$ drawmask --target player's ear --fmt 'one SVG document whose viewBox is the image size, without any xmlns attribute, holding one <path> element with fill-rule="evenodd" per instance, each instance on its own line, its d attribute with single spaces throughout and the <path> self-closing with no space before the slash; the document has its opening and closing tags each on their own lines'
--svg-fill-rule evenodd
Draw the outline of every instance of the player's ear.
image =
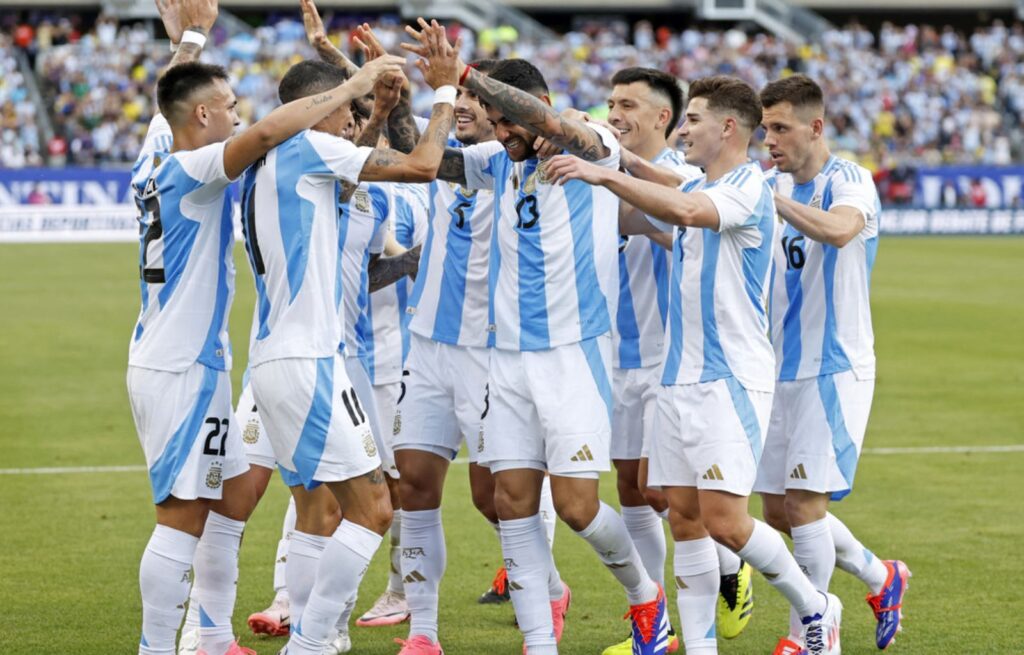
<svg viewBox="0 0 1024 655">
<path fill-rule="evenodd" d="M 663 107 L 658 116 L 658 121 L 656 125 L 660 133 L 664 131 L 672 117 L 672 113 L 670 109 Z"/>
<path fill-rule="evenodd" d="M 815 138 L 819 138 L 824 136 L 824 119 L 821 117 L 817 117 L 812 120 L 811 124 L 812 132 Z"/>
<path fill-rule="evenodd" d="M 193 113 L 196 119 L 203 127 L 207 127 L 209 124 L 210 113 L 207 105 L 200 103 L 195 106 Z"/>
<path fill-rule="evenodd" d="M 552 103 L 549 95 L 547 94 L 543 94 L 540 98 L 544 103 L 552 107 Z"/>
</svg>

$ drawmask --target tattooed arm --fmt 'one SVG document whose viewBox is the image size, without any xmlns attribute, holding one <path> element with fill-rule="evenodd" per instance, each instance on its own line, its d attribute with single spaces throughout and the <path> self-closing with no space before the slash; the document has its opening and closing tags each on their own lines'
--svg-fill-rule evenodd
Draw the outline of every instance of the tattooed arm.
<svg viewBox="0 0 1024 655">
<path fill-rule="evenodd" d="M 530 93 L 511 87 L 471 68 L 463 87 L 478 95 L 483 101 L 499 110 L 507 120 L 522 126 L 586 161 L 595 161 L 608 157 L 610 152 L 598 133 L 581 121 L 561 116 L 547 103 Z"/>
<path fill-rule="evenodd" d="M 382 113 L 375 108 L 354 145 L 365 147 L 376 148 L 385 123 L 387 118 L 387 113 Z M 347 202 L 358 188 L 358 184 L 342 180 L 340 198 L 341 202 Z"/>
<path fill-rule="evenodd" d="M 368 264 L 369 289 L 371 293 L 394 283 L 407 275 L 414 278 L 418 271 L 421 250 L 421 246 L 416 246 L 395 257 L 385 257 L 375 256 Z"/>
<path fill-rule="evenodd" d="M 392 149 L 377 148 L 366 161 L 360 175 L 360 181 L 430 182 L 436 179 L 439 166 L 445 151 L 453 116 L 453 107 L 445 102 L 434 106 L 429 125 L 414 149 L 407 155 Z"/>
<path fill-rule="evenodd" d="M 327 36 L 323 23 L 313 0 L 300 0 L 302 15 L 308 42 L 316 51 L 321 60 L 343 69 L 350 75 L 355 75 L 359 68 L 339 50 L 333 45 Z"/>
<path fill-rule="evenodd" d="M 466 170 L 464 153 L 459 148 L 445 148 L 440 167 L 437 173 L 437 178 L 449 182 L 453 182 L 465 187 L 467 183 Z"/>
</svg>

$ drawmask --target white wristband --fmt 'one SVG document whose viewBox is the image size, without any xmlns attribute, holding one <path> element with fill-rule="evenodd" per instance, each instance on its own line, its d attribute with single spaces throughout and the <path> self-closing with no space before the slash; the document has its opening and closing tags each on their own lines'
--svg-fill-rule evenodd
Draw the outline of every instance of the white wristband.
<svg viewBox="0 0 1024 655">
<path fill-rule="evenodd" d="M 457 91 L 455 87 L 451 85 L 445 85 L 436 89 L 434 95 L 433 104 L 438 104 L 442 103 L 454 106 L 457 94 Z"/>
<path fill-rule="evenodd" d="M 176 52 L 178 48 L 178 44 L 171 42 L 169 42 L 169 44 L 170 52 L 174 53 Z"/>
<path fill-rule="evenodd" d="M 199 32 L 189 30 L 184 31 L 180 42 L 181 44 L 188 43 L 197 44 L 200 48 L 204 47 L 207 40 L 206 36 Z"/>
</svg>

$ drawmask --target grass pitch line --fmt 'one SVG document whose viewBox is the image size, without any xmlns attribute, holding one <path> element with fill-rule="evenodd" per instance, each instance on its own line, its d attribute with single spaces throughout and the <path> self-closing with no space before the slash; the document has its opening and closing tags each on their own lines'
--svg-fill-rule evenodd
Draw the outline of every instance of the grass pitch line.
<svg viewBox="0 0 1024 655">
<path fill-rule="evenodd" d="M 938 454 L 1006 453 L 1013 452 L 1024 452 L 1024 444 L 977 446 L 895 447 L 865 448 L 862 454 L 875 455 Z M 63 467 L 13 468 L 0 469 L 0 475 L 36 475 L 57 474 L 147 472 L 147 467 L 140 465 L 128 465 L 126 466 L 97 466 Z M 471 461 L 465 457 L 460 457 L 452 460 L 452 464 L 466 464 Z"/>
</svg>

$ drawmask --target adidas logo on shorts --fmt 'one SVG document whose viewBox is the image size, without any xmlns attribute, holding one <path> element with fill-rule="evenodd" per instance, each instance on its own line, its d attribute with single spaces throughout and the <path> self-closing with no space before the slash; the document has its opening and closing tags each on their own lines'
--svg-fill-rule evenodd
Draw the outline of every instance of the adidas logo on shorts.
<svg viewBox="0 0 1024 655">
<path fill-rule="evenodd" d="M 574 456 L 570 458 L 572 462 L 594 461 L 594 458 L 590 449 L 588 445 L 585 444 Z"/>
<path fill-rule="evenodd" d="M 702 479 L 707 480 L 712 480 L 723 481 L 724 477 L 718 465 L 714 464 L 702 477 Z"/>
<path fill-rule="evenodd" d="M 803 463 L 794 468 L 789 477 L 790 479 L 803 480 L 807 480 L 807 475 Z"/>
</svg>

